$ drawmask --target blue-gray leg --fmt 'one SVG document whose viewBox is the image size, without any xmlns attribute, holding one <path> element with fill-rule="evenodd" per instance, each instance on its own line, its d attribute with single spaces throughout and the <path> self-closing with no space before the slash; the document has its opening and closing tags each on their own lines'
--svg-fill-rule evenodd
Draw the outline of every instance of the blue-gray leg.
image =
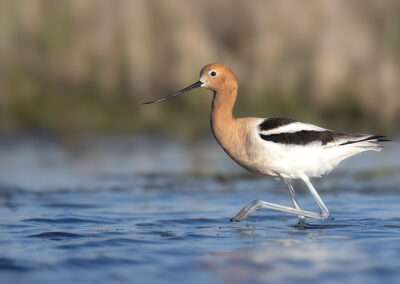
<svg viewBox="0 0 400 284">
<path fill-rule="evenodd" d="M 299 224 L 305 224 L 305 217 L 307 217 L 319 220 L 325 220 L 332 219 L 329 214 L 329 211 L 315 189 L 312 185 L 308 177 L 305 176 L 301 178 L 306 184 L 310 192 L 313 196 L 317 203 L 321 211 L 320 213 L 316 213 L 304 210 L 301 209 L 297 201 L 294 190 L 289 180 L 284 180 L 288 187 L 291 198 L 295 208 L 280 205 L 259 200 L 255 200 L 244 207 L 238 212 L 236 216 L 231 219 L 230 222 L 237 222 L 241 221 L 245 219 L 251 215 L 257 210 L 262 209 L 270 209 L 289 213 L 298 215 L 299 219 Z"/>
<path fill-rule="evenodd" d="M 300 210 L 301 209 L 298 203 L 295 192 L 292 185 L 290 180 L 285 179 L 284 181 L 288 188 L 292 202 L 295 208 Z M 299 225 L 304 225 L 306 222 L 305 216 L 301 215 L 298 215 L 298 219 Z"/>
</svg>

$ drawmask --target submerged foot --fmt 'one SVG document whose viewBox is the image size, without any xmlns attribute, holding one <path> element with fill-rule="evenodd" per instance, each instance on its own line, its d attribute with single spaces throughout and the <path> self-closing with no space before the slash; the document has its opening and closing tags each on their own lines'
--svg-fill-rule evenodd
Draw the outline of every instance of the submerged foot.
<svg viewBox="0 0 400 284">
<path fill-rule="evenodd" d="M 303 216 L 299 216 L 298 219 L 298 226 L 304 226 L 308 223 L 306 223 L 306 218 Z"/>
<path fill-rule="evenodd" d="M 324 219 L 322 220 L 334 220 L 334 218 L 333 217 L 329 215 L 330 216 L 328 216 Z"/>
<path fill-rule="evenodd" d="M 334 220 L 334 218 L 328 213 L 330 212 L 320 212 L 321 220 Z"/>
</svg>

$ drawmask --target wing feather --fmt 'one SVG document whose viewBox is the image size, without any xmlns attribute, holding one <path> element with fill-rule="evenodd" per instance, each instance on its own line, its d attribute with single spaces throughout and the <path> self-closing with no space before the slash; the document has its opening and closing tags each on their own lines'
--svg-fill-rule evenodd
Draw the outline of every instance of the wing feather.
<svg viewBox="0 0 400 284">
<path fill-rule="evenodd" d="M 333 131 L 311 124 L 299 122 L 291 119 L 281 118 L 267 118 L 259 123 L 258 128 L 259 136 L 264 140 L 270 142 L 289 145 L 306 145 L 312 143 L 317 143 L 328 147 L 331 146 L 343 146 L 347 145 L 362 146 L 377 146 L 377 144 L 370 145 L 375 142 L 388 141 L 384 136 L 380 136 L 367 134 L 347 134 Z"/>
<path fill-rule="evenodd" d="M 294 121 L 295 122 L 289 124 L 276 127 L 276 128 L 265 130 L 260 129 L 259 133 L 265 135 L 277 134 L 284 133 L 291 133 L 303 131 L 327 131 L 327 129 L 317 126 L 311 124 Z"/>
</svg>

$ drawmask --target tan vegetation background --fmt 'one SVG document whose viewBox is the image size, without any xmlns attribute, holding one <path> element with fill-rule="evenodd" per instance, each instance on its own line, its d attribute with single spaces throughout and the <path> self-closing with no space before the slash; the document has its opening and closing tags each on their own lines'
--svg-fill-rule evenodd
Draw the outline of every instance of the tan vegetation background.
<svg viewBox="0 0 400 284">
<path fill-rule="evenodd" d="M 208 119 L 211 97 L 206 90 L 198 90 L 169 102 L 157 105 L 141 106 L 140 102 L 166 95 L 196 81 L 201 67 L 210 62 L 222 62 L 232 67 L 239 77 L 239 98 L 236 113 L 240 116 L 287 116 L 315 123 L 322 123 L 327 127 L 367 132 L 378 131 L 388 134 L 399 129 L 400 113 L 400 1 L 381 0 L 305 1 L 250 1 L 138 0 L 28 0 L 2 0 L 0 4 L 0 132 L 8 134 L 23 131 L 47 131 L 62 135 L 135 131 L 154 131 L 195 136 L 208 133 Z"/>
</svg>

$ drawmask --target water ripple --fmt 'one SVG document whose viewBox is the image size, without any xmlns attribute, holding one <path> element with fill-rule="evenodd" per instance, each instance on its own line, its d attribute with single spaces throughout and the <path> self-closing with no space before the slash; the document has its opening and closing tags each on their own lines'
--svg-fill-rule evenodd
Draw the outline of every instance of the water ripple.
<svg viewBox="0 0 400 284">
<path fill-rule="evenodd" d="M 26 266 L 24 266 L 20 264 L 21 262 L 13 259 L 0 257 L 0 270 L 16 271 L 21 272 L 28 271 L 30 268 Z"/>
<path fill-rule="evenodd" d="M 31 218 L 29 219 L 24 219 L 21 221 L 25 222 L 36 223 L 57 224 L 82 224 L 86 223 L 93 224 L 112 224 L 117 222 L 119 220 L 115 220 L 103 218 L 100 220 L 91 219 L 79 218 Z"/>
<path fill-rule="evenodd" d="M 58 240 L 73 239 L 85 237 L 82 235 L 65 232 L 45 232 L 39 234 L 29 235 L 28 237 L 34 238 L 38 238 L 54 240 Z"/>
</svg>

